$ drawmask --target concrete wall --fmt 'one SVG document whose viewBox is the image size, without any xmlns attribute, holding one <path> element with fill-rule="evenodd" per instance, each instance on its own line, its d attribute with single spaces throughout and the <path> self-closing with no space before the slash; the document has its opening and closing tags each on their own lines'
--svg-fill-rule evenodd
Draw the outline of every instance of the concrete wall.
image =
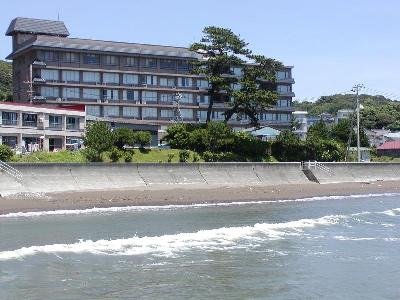
<svg viewBox="0 0 400 300">
<path fill-rule="evenodd" d="M 371 162 L 369 163 L 321 163 L 330 170 L 329 171 L 316 168 L 312 168 L 311 171 L 319 183 L 327 183 L 350 182 L 367 182 L 383 180 L 389 181 L 392 180 L 400 180 L 400 163 L 375 163 Z"/>
<path fill-rule="evenodd" d="M 23 174 L 23 184 L 16 183 L 9 175 L 0 172 L 0 194 L 19 192 L 51 192 L 97 190 L 124 189 L 152 186 L 160 188 L 177 187 L 183 185 L 212 186 L 266 185 L 296 183 L 307 183 L 308 180 L 302 171 L 300 163 L 210 163 L 188 164 L 110 164 L 102 163 L 80 164 L 38 163 L 33 164 L 25 163 L 15 163 L 11 165 Z"/>
</svg>

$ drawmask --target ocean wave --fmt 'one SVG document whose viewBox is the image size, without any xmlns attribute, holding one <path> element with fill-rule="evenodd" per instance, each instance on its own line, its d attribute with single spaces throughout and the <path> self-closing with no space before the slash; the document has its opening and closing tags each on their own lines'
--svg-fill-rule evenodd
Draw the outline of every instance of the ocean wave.
<svg viewBox="0 0 400 300">
<path fill-rule="evenodd" d="M 196 208 L 219 207 L 261 204 L 275 203 L 298 202 L 306 202 L 330 200 L 338 200 L 350 198 L 352 199 L 376 197 L 383 197 L 400 196 L 400 193 L 382 193 L 380 194 L 361 194 L 353 195 L 331 196 L 322 196 L 306 198 L 279 200 L 244 201 L 238 202 L 212 203 L 207 203 L 183 205 L 172 205 L 150 206 L 133 206 L 115 207 L 97 208 L 69 210 L 34 211 L 30 212 L 23 212 L 11 213 L 0 215 L 0 219 L 4 218 L 39 217 L 44 216 L 81 215 L 90 214 L 104 214 L 125 212 L 146 211 L 159 211 L 164 210 L 185 209 Z"/>
<path fill-rule="evenodd" d="M 381 212 L 381 214 L 386 214 L 384 215 L 392 216 L 397 217 L 395 216 L 400 216 L 400 208 L 395 208 L 393 209 L 392 209 Z"/>
<path fill-rule="evenodd" d="M 224 227 L 216 229 L 206 230 L 202 230 L 191 233 L 181 233 L 169 235 L 146 237 L 140 237 L 136 236 L 129 238 L 109 240 L 80 240 L 79 242 L 70 244 L 56 244 L 24 247 L 16 250 L 6 251 L 0 252 L 0 261 L 19 259 L 38 254 L 51 254 L 58 255 L 64 253 L 84 253 L 102 255 L 139 255 L 150 254 L 158 256 L 172 256 L 182 251 L 197 250 L 207 251 L 218 250 L 224 250 L 256 247 L 257 243 L 282 239 L 286 236 L 300 235 L 305 228 L 311 228 L 317 226 L 327 226 L 336 224 L 350 216 L 338 215 L 332 215 L 314 219 L 302 219 L 295 221 L 280 223 L 258 223 L 253 226 L 231 227 Z"/>
</svg>

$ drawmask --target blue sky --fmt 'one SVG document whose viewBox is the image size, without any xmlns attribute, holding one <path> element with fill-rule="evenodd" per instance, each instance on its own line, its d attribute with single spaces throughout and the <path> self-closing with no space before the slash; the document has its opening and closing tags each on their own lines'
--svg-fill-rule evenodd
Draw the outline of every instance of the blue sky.
<svg viewBox="0 0 400 300">
<path fill-rule="evenodd" d="M 296 81 L 294 89 L 297 99 L 305 99 L 342 92 L 350 89 L 354 83 L 361 82 L 371 90 L 393 94 L 400 101 L 400 86 L 397 73 L 400 68 L 400 1 L 396 0 L 287 0 L 283 1 L 257 0 L 240 1 L 236 0 L 204 0 L 200 1 L 160 0 L 133 1 L 123 0 L 107 1 L 79 0 L 60 1 L 54 0 L 26 1 L 14 0 L 3 2 L 0 23 L 0 27 L 5 32 L 11 20 L 17 16 L 51 19 L 57 19 L 58 12 L 73 37 L 157 44 L 187 46 L 201 37 L 201 31 L 204 26 L 213 25 L 231 28 L 249 43 L 253 51 L 279 60 L 288 65 L 294 65 L 293 74 Z M 0 38 L 0 57 L 4 59 L 11 51 L 11 39 L 3 35 Z"/>
</svg>

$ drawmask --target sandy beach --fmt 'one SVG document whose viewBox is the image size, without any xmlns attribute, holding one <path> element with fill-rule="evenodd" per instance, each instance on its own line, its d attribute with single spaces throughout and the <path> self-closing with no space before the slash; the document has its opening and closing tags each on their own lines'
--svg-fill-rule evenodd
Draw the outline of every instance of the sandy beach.
<svg viewBox="0 0 400 300">
<path fill-rule="evenodd" d="M 295 199 L 320 196 L 383 193 L 400 193 L 400 181 L 380 181 L 367 183 L 344 183 L 322 184 L 311 183 L 305 184 L 292 184 L 268 186 L 215 186 L 201 187 L 193 185 L 166 188 L 162 187 L 149 187 L 145 189 L 117 190 L 55 193 L 27 195 L 14 195 L 0 198 L 0 214 L 15 212 L 40 211 L 64 209 L 83 209 L 97 207 L 108 207 L 141 205 L 160 205 L 229 202 L 240 201 L 275 200 Z"/>
</svg>

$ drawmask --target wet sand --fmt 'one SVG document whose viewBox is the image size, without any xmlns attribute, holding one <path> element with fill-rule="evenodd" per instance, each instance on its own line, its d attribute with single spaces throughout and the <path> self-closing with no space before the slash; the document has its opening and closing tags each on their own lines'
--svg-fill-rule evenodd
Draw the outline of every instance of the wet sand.
<svg viewBox="0 0 400 300">
<path fill-rule="evenodd" d="M 143 205 L 195 204 L 202 203 L 209 203 L 243 201 L 273 200 L 295 199 L 321 196 L 363 194 L 380 193 L 400 193 L 400 181 L 380 181 L 367 183 L 348 183 L 318 184 L 314 183 L 266 186 L 214 186 L 202 187 L 191 185 L 176 187 L 149 187 L 145 189 L 117 190 L 56 193 L 25 195 L 14 195 L 0 198 L 0 214 L 15 212 L 40 211 L 64 209 L 83 209 L 97 207 L 107 207 Z"/>
</svg>

